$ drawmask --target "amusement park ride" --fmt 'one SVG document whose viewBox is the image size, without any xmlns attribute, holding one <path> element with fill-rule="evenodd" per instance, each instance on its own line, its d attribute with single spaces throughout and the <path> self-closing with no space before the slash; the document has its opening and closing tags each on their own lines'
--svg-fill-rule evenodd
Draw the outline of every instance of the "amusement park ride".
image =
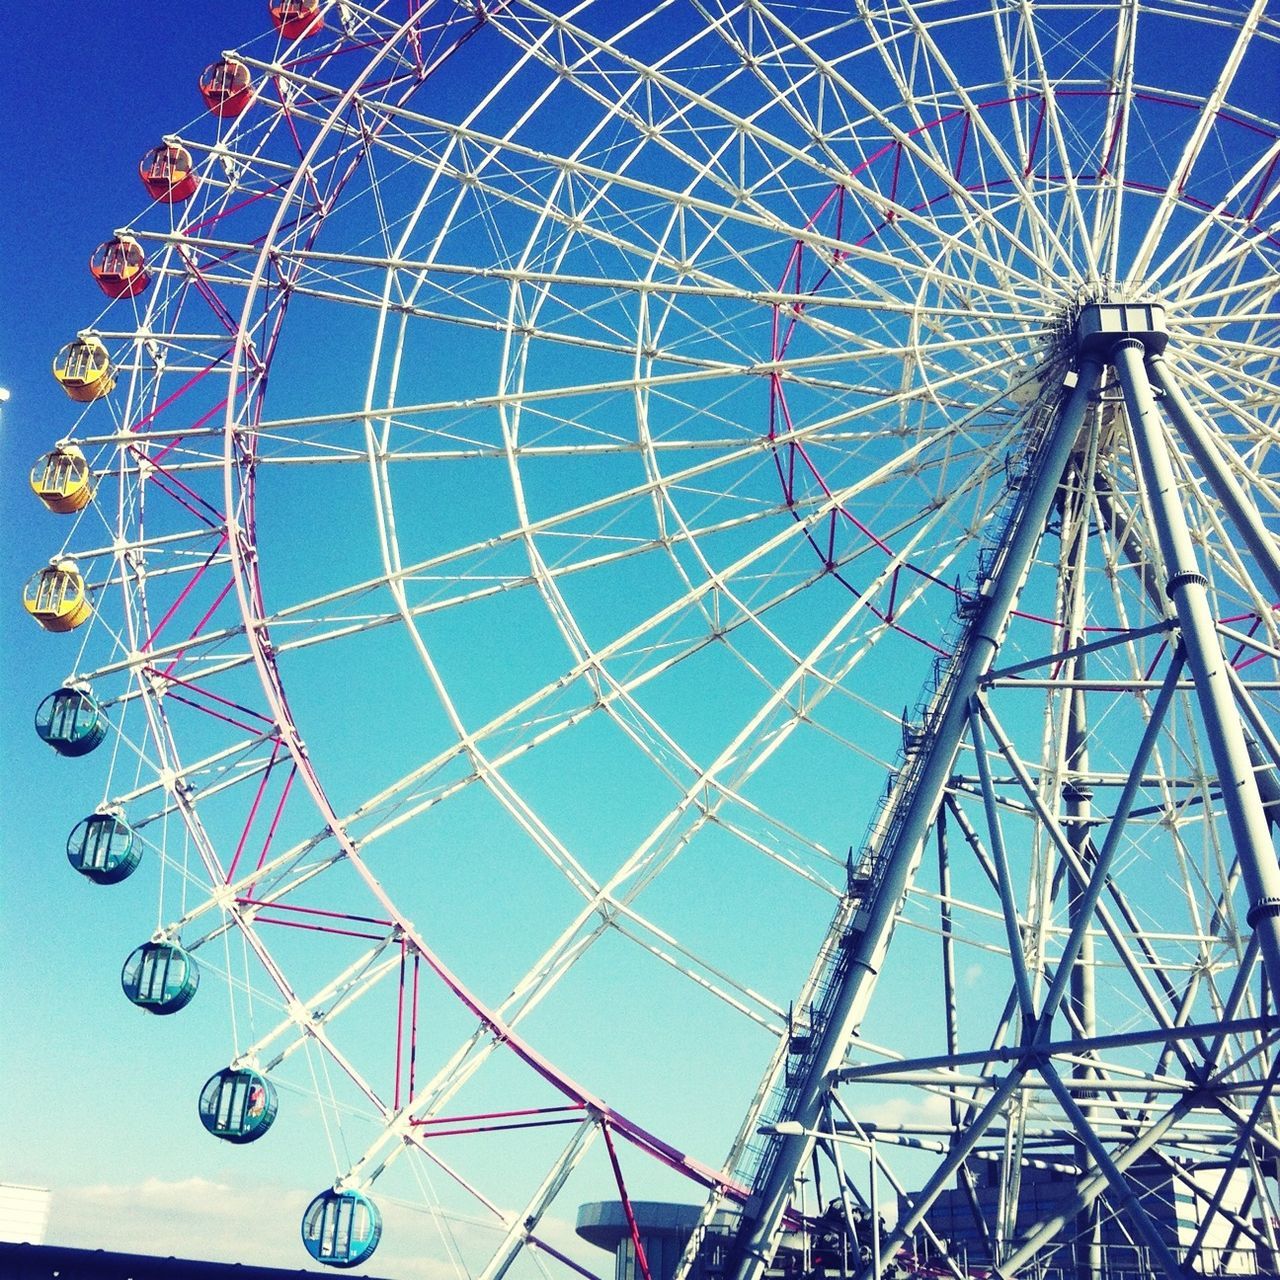
<svg viewBox="0 0 1280 1280">
<path fill-rule="evenodd" d="M 1124 0 L 1095 6 L 896 0 L 853 6 L 678 0 L 666 4 L 276 0 L 263 41 L 212 62 L 198 82 L 206 113 L 140 160 L 150 207 L 93 252 L 88 268 L 110 305 L 55 357 L 53 375 L 82 412 L 32 468 L 31 489 L 63 525 L 23 598 L 36 624 L 80 638 L 64 683 L 38 704 L 36 733 L 60 755 L 108 757 L 102 800 L 67 837 L 70 866 L 97 886 L 150 876 L 161 923 L 123 962 L 123 995 L 154 1016 L 212 999 L 227 1006 L 227 1057 L 194 1093 L 207 1132 L 233 1145 L 288 1140 L 324 1185 L 302 1218 L 303 1245 L 322 1264 L 363 1266 L 380 1241 L 383 1202 L 419 1209 L 424 1243 L 480 1279 L 584 1269 L 550 1229 L 582 1203 L 581 1235 L 617 1251 L 620 1277 L 761 1280 L 762 1276 L 1155 1277 L 1275 1273 L 1280 1265 L 1280 877 L 1272 831 L 1280 817 L 1280 126 L 1280 23 L 1261 3 Z"/>
</svg>

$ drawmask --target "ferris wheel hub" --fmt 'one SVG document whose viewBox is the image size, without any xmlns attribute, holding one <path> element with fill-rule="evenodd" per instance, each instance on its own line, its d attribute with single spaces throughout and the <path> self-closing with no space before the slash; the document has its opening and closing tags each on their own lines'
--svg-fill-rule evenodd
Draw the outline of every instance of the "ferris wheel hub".
<svg viewBox="0 0 1280 1280">
<path fill-rule="evenodd" d="M 1096 303 L 1084 306 L 1076 322 L 1075 337 L 1078 354 L 1082 357 L 1095 356 L 1106 359 L 1121 341 L 1135 340 L 1141 343 L 1148 355 L 1161 354 L 1168 343 L 1168 332 L 1164 308 L 1160 303 L 1128 302 L 1124 303 Z"/>
</svg>

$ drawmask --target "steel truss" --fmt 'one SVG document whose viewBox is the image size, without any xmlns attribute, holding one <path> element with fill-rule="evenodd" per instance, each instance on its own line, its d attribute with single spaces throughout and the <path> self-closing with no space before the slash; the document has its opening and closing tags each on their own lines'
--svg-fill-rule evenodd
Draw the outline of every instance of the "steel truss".
<svg viewBox="0 0 1280 1280">
<path fill-rule="evenodd" d="M 1072 331 L 1072 366 L 1050 429 L 1027 448 L 1032 460 L 964 617 L 964 631 L 918 722 L 904 737 L 907 761 L 850 872 L 850 886 L 800 1004 L 807 1011 L 803 1031 L 776 1062 L 749 1123 L 762 1137 L 746 1208 L 726 1217 L 723 1197 L 711 1199 L 685 1261 L 728 1243 L 737 1280 L 757 1280 L 776 1264 L 788 1227 L 811 1233 L 797 1195 L 808 1174 L 837 1188 L 849 1240 L 862 1242 L 864 1266 L 843 1255 L 840 1273 L 875 1276 L 890 1259 L 918 1259 L 920 1249 L 958 1277 L 969 1260 L 1004 1278 L 1051 1265 L 1081 1276 L 1107 1275 L 1118 1233 L 1132 1245 L 1125 1262 L 1142 1274 L 1168 1277 L 1270 1265 L 1275 1243 L 1277 1020 L 1269 1004 L 1280 977 L 1280 872 L 1272 842 L 1280 755 L 1214 614 L 1170 456 L 1172 424 L 1272 590 L 1280 594 L 1280 556 L 1250 497 L 1229 474 L 1164 356 L 1169 334 L 1159 305 L 1101 303 L 1084 307 Z M 1202 800 L 1229 825 L 1230 874 L 1214 906 L 1226 951 L 1175 974 L 1161 966 L 1138 921 L 1142 909 L 1112 874 L 1133 834 L 1129 822 L 1169 780 L 1152 772 L 1161 742 L 1172 730 L 1178 698 L 1188 702 L 1205 730 L 1213 791 Z M 869 1062 L 858 1032 L 930 843 L 936 841 L 947 1030 L 944 1053 Z M 986 1049 L 960 1049 L 949 883 L 959 856 L 976 857 L 997 901 L 1012 981 Z M 1091 541 L 1108 535 L 1119 540 L 1163 621 L 1091 642 L 1085 627 L 1084 586 Z M 1063 623 L 1044 652 L 1001 666 L 1002 646 L 1049 526 L 1058 538 Z M 1059 771 L 1040 777 L 1016 741 L 1015 715 L 1003 707 L 1032 686 L 1058 702 Z M 909 1084 L 945 1101 L 951 1125 L 932 1130 L 859 1121 L 860 1101 L 871 1089 Z M 1090 746 L 1108 733 L 1091 713 L 1120 694 L 1140 703 L 1142 724 L 1121 773 L 1092 771 Z M 1129 441 L 1148 525 L 1123 527 L 1106 480 L 1106 436 Z M 1095 983 L 1104 949 L 1131 984 L 1139 1031 L 1100 1031 Z M 869 1186 L 889 1178 L 901 1210 L 892 1230 L 873 1229 L 850 1213 L 855 1199 L 876 1223 L 875 1198 L 848 1175 L 840 1150 L 850 1144 L 870 1154 Z M 1170 1222 L 1170 1205 L 1151 1197 L 1152 1160 L 1193 1189 L 1202 1206 L 1191 1234 Z M 919 1188 L 895 1178 L 876 1153 L 894 1145 L 930 1150 L 940 1159 Z M 1135 641 L 1156 636 L 1161 652 L 1140 680 L 1128 684 L 1098 670 Z M 979 1245 L 959 1251 L 939 1225 L 941 1201 L 963 1194 Z M 1058 1178 L 1052 1212 L 1019 1207 L 1019 1194 L 1041 1170 Z M 1028 901 L 1026 863 L 1043 855 L 1045 902 Z M 980 1203 L 978 1167 L 999 1166 L 998 1196 Z M 1185 1130 L 1182 1151 L 1171 1156 L 1160 1144 Z M 1228 924 L 1238 884 L 1244 920 Z"/>
</svg>

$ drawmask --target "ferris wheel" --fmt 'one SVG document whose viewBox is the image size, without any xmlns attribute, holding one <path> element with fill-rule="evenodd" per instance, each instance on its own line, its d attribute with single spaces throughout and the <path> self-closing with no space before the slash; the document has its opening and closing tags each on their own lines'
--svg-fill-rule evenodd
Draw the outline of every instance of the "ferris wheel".
<svg viewBox="0 0 1280 1280">
<path fill-rule="evenodd" d="M 91 257 L 108 308 L 57 355 L 53 373 L 84 415 L 33 467 L 31 485 L 61 524 L 23 602 L 39 625 L 78 637 L 66 681 L 38 705 L 36 733 L 103 789 L 66 841 L 73 870 L 104 887 L 146 876 L 158 901 L 120 975 L 125 997 L 156 1016 L 214 1002 L 226 1011 L 226 1056 L 189 1087 L 212 1142 L 291 1141 L 318 1186 L 301 1234 L 317 1262 L 362 1266 L 378 1244 L 387 1206 L 469 1277 L 585 1269 L 556 1232 L 584 1201 L 619 1200 L 638 1275 L 653 1280 L 636 1203 L 693 1203 L 680 1274 L 1179 1275 L 1267 1271 L 1278 1256 L 1280 877 L 1270 831 L 1280 813 L 1280 503 L 1272 447 L 1280 428 L 1280 26 L 1261 3 L 791 5 L 688 0 L 648 6 L 275 1 L 264 40 L 215 59 L 199 80 L 207 112 L 141 158 L 149 206 Z"/>
</svg>

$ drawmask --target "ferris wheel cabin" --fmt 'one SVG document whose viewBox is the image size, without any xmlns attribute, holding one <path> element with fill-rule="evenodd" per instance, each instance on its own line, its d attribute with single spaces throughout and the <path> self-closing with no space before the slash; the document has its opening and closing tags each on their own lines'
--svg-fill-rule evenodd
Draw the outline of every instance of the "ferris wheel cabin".
<svg viewBox="0 0 1280 1280">
<path fill-rule="evenodd" d="M 313 1259 L 326 1265 L 344 1268 L 355 1267 L 367 1260 L 377 1246 L 382 1230 L 381 1214 L 374 1202 L 361 1192 L 354 1190 L 327 1190 L 314 1198 L 304 1213 L 301 1231 L 304 1246 Z"/>
<path fill-rule="evenodd" d="M 100 704 L 87 692 L 73 686 L 66 686 L 57 690 L 42 701 L 35 714 L 35 728 L 38 736 L 59 754 L 68 757 L 78 757 L 90 753 L 104 740 L 107 728 L 107 718 Z"/>
<path fill-rule="evenodd" d="M 93 334 L 86 334 L 78 337 L 60 350 L 53 363 L 53 375 L 70 398 L 77 403 L 88 403 L 108 395 L 115 385 L 116 371 L 100 338 Z"/>
<path fill-rule="evenodd" d="M 228 1067 L 218 1072 L 207 1081 L 201 1092 L 198 1106 L 201 1123 L 210 1134 L 225 1141 L 237 1144 L 249 1143 L 263 1136 L 274 1121 L 278 1107 L 278 1098 L 274 1087 L 266 1077 L 251 1069 Z"/>
<path fill-rule="evenodd" d="M 93 613 L 87 594 L 84 579 L 74 560 L 60 559 L 41 570 L 30 579 L 24 591 L 24 606 L 44 630 L 56 633 L 65 633 L 82 625 Z"/>
<path fill-rule="evenodd" d="M 96 884 L 111 884 L 123 881 L 137 868 L 143 848 L 136 832 L 114 811 L 99 810 L 85 819 L 74 828 L 67 841 L 67 858 L 73 869 Z"/>
<path fill-rule="evenodd" d="M 89 266 L 91 274 L 104 294 L 111 299 L 137 296 L 146 289 L 150 281 L 141 247 L 132 236 L 118 235 L 98 246 L 90 260 Z"/>
<path fill-rule="evenodd" d="M 248 67 L 237 59 L 226 57 L 207 66 L 200 76 L 199 89 L 209 111 L 218 118 L 233 118 L 239 116 L 249 104 L 252 90 L 252 80 Z"/>
<path fill-rule="evenodd" d="M 270 6 L 271 19 L 276 28 L 283 37 L 290 40 L 317 35 L 325 28 L 319 0 L 279 0 Z"/>
<path fill-rule="evenodd" d="M 153 200 L 170 204 L 186 202 L 198 188 L 199 182 L 190 153 L 183 147 L 176 144 L 164 143 L 153 148 L 144 155 L 139 165 L 139 174 L 145 188 Z"/>
<path fill-rule="evenodd" d="M 92 485 L 90 471 L 83 452 L 78 446 L 67 444 L 58 446 L 38 459 L 32 468 L 30 475 L 31 488 L 48 510 L 57 514 L 71 514 L 82 510 L 92 498 Z"/>
<path fill-rule="evenodd" d="M 127 998 L 135 1005 L 157 1015 L 167 1015 L 179 1011 L 191 1001 L 199 985 L 199 971 L 194 960 L 181 948 L 171 943 L 149 942 L 139 947 L 127 958 L 121 973 L 121 984 Z"/>
</svg>

